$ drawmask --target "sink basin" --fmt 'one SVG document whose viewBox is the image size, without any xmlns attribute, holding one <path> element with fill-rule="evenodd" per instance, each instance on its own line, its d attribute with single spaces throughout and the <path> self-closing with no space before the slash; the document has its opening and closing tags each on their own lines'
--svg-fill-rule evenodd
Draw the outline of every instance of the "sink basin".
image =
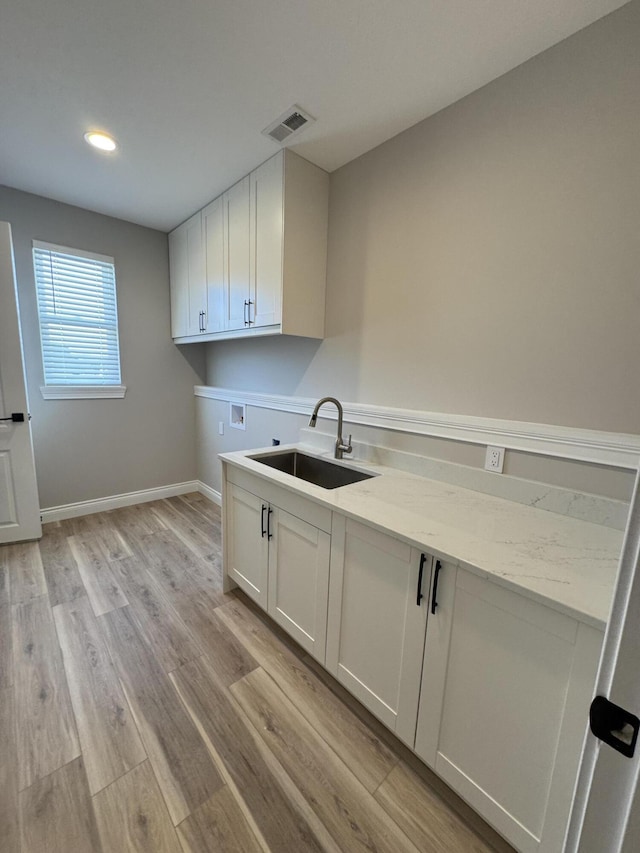
<svg viewBox="0 0 640 853">
<path fill-rule="evenodd" d="M 253 460 L 290 475 L 326 489 L 333 489 L 371 478 L 376 475 L 369 474 L 359 471 L 296 451 L 286 451 L 286 452 L 262 454 L 249 457 Z"/>
</svg>

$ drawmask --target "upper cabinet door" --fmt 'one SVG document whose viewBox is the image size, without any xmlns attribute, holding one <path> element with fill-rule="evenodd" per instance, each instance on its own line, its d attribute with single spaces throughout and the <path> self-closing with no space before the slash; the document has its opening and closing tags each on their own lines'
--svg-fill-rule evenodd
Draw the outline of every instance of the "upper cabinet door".
<svg viewBox="0 0 640 853">
<path fill-rule="evenodd" d="M 199 212 L 184 223 L 186 235 L 186 247 L 189 301 L 188 326 L 187 334 L 194 335 L 204 332 L 206 324 L 206 286 L 201 212 Z"/>
<path fill-rule="evenodd" d="M 189 303 L 189 286 L 188 275 L 186 222 L 168 235 L 169 248 L 171 293 L 171 333 L 174 338 L 188 335 Z"/>
<path fill-rule="evenodd" d="M 250 283 L 250 178 L 247 176 L 223 195 L 225 236 L 224 243 L 225 252 L 224 267 L 227 290 L 224 311 L 224 329 L 231 330 L 250 328 L 250 311 L 253 306 L 249 305 Z"/>
<path fill-rule="evenodd" d="M 206 274 L 206 292 L 207 296 L 206 313 L 206 331 L 211 333 L 224 330 L 226 291 L 224 271 L 224 197 L 220 196 L 204 209 L 202 213 Z"/>
<path fill-rule="evenodd" d="M 259 327 L 280 324 L 282 316 L 283 246 L 283 225 L 284 203 L 283 193 L 284 171 L 284 151 L 250 173 L 251 219 L 251 302 L 251 326 Z"/>
</svg>

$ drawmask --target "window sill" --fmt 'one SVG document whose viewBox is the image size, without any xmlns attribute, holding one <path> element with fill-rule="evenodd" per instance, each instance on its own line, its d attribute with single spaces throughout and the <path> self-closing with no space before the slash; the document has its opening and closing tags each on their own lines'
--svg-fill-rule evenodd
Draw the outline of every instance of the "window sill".
<svg viewBox="0 0 640 853">
<path fill-rule="evenodd" d="M 47 400 L 52 399 L 94 399 L 117 398 L 124 398 L 126 391 L 126 386 L 122 385 L 98 386 L 41 386 L 40 388 L 43 399 Z"/>
</svg>

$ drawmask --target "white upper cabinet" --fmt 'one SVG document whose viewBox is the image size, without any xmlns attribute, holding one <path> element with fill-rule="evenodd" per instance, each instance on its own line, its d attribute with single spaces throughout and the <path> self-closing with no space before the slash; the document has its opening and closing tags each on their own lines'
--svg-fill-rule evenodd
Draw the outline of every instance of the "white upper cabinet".
<svg viewBox="0 0 640 853">
<path fill-rule="evenodd" d="M 206 289 L 201 216 L 199 212 L 169 234 L 172 336 L 176 338 L 200 333 L 203 322 L 203 315 L 206 311 Z"/>
<path fill-rule="evenodd" d="M 221 331 L 224 327 L 224 317 L 226 293 L 225 287 L 224 230 L 224 210 L 223 197 L 219 197 L 202 211 L 202 224 L 205 256 L 206 278 L 206 318 L 205 329 L 207 333 Z"/>
<path fill-rule="evenodd" d="M 171 268 L 172 314 L 172 337 L 181 342 L 273 334 L 287 334 L 318 338 L 324 336 L 324 324 L 329 176 L 326 172 L 287 150 L 282 150 L 169 235 Z"/>
<path fill-rule="evenodd" d="M 225 293 L 222 329 L 231 331 L 248 329 L 250 321 L 249 312 L 250 282 L 250 179 L 248 175 L 223 195 L 224 225 Z"/>
<path fill-rule="evenodd" d="M 250 226 L 252 238 L 250 245 L 250 295 L 251 307 L 249 321 L 255 327 L 273 326 L 281 322 L 282 311 L 283 255 L 283 158 L 277 155 L 250 174 Z"/>
</svg>

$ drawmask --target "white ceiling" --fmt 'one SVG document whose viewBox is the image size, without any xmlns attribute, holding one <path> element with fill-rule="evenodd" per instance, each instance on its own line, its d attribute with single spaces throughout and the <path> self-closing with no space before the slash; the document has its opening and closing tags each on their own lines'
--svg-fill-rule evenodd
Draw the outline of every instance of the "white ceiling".
<svg viewBox="0 0 640 853">
<path fill-rule="evenodd" d="M 467 94 L 622 5 L 623 0 L 229 0 L 0 0 L 0 183 L 168 231 L 274 153 L 277 145 L 261 135 L 261 130 L 295 102 L 318 119 L 291 147 L 329 172 Z M 81 136 L 88 128 L 109 130 L 121 144 L 117 155 L 105 156 L 89 148 Z"/>
</svg>

